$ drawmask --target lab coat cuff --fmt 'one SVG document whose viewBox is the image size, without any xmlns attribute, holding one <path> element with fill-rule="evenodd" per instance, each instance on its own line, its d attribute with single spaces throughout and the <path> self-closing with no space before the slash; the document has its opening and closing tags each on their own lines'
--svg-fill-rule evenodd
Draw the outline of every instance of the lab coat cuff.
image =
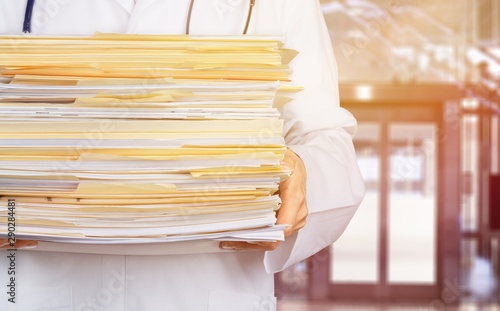
<svg viewBox="0 0 500 311">
<path fill-rule="evenodd" d="M 290 266 L 307 258 L 333 243 L 339 238 L 346 228 L 353 216 L 358 206 L 359 205 L 355 205 L 336 209 L 309 214 L 305 226 L 297 233 L 289 237 L 283 242 L 275 250 L 266 252 L 264 259 L 265 270 L 269 273 L 275 273 L 283 270 Z"/>
</svg>

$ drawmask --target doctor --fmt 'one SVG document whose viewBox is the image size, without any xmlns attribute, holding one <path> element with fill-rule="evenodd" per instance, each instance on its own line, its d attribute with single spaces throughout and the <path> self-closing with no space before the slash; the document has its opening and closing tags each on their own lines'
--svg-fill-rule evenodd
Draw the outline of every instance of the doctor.
<svg viewBox="0 0 500 311">
<path fill-rule="evenodd" d="M 364 195 L 364 186 L 357 166 L 351 136 L 356 130 L 356 122 L 350 113 L 339 107 L 337 70 L 327 29 L 317 0 L 256 0 L 254 6 L 247 0 L 36 0 L 32 12 L 26 0 L 0 0 L 0 34 L 22 35 L 23 27 L 34 35 L 89 35 L 97 31 L 102 32 L 156 34 L 239 34 L 283 35 L 287 46 L 300 52 L 291 64 L 294 83 L 304 86 L 304 90 L 282 109 L 281 115 L 285 122 L 284 133 L 289 149 L 283 162 L 295 170 L 292 177 L 281 186 L 282 207 L 278 216 L 278 223 L 290 224 L 285 242 L 258 244 L 223 242 L 220 250 L 160 255 L 138 255 L 132 249 L 129 254 L 111 255 L 31 251 L 18 251 L 17 256 L 17 304 L 8 303 L 6 294 L 0 294 L 0 310 L 121 310 L 211 310 L 247 310 L 270 311 L 276 309 L 273 284 L 273 274 L 313 254 L 334 242 L 346 227 Z M 0 275 L 6 275 L 9 263 L 7 256 L 0 252 Z"/>
</svg>

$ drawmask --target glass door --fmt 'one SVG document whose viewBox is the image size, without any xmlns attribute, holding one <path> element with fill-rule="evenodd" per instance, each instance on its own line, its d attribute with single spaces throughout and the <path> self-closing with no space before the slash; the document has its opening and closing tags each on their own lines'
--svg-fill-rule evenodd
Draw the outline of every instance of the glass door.
<svg viewBox="0 0 500 311">
<path fill-rule="evenodd" d="M 330 297 L 356 298 L 427 298 L 439 296 L 438 255 L 439 238 L 438 223 L 438 196 L 439 126 L 439 112 L 434 108 L 422 108 L 414 113 L 404 112 L 405 108 L 392 109 L 380 108 L 364 108 L 360 110 L 349 108 L 357 117 L 359 124 L 359 129 L 354 141 L 359 164 L 367 187 L 366 196 L 346 231 L 330 250 L 330 265 L 329 269 Z"/>
<path fill-rule="evenodd" d="M 380 235 L 380 184 L 381 174 L 380 125 L 368 122 L 359 124 L 355 143 L 358 163 L 364 179 L 366 187 L 365 197 L 348 227 L 339 240 L 332 246 L 331 259 L 330 280 L 334 283 L 352 283 L 375 284 L 379 283 L 379 275 L 378 270 L 380 249 L 379 245 Z"/>
<path fill-rule="evenodd" d="M 394 123 L 389 125 L 389 142 L 390 146 L 389 173 L 387 177 L 389 179 L 387 215 L 388 228 L 387 233 L 388 240 L 387 257 L 387 284 L 420 284 L 435 285 L 437 260 L 436 256 L 437 242 L 436 202 L 437 196 L 436 178 L 437 148 L 435 141 L 437 126 L 431 123 L 418 123 L 412 124 Z"/>
</svg>

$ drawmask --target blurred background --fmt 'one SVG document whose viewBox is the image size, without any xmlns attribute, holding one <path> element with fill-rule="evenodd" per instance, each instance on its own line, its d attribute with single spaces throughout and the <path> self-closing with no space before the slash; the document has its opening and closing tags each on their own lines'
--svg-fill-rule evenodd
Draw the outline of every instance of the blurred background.
<svg viewBox="0 0 500 311">
<path fill-rule="evenodd" d="M 355 143 L 359 163 L 367 185 L 367 195 L 344 235 L 333 246 L 277 275 L 276 290 L 279 311 L 308 310 L 316 311 L 337 310 L 500 310 L 500 179 L 499 175 L 500 161 L 499 125 L 500 111 L 500 0 L 321 0 L 322 6 L 333 44 L 339 69 L 341 104 L 355 115 L 360 125 Z"/>
</svg>

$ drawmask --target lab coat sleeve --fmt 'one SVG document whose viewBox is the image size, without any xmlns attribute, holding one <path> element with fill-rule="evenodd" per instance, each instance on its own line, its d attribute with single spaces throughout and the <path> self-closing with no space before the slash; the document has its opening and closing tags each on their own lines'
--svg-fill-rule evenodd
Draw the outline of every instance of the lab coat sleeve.
<svg viewBox="0 0 500 311">
<path fill-rule="evenodd" d="M 281 113 L 285 123 L 284 134 L 288 146 L 303 159 L 307 173 L 307 194 L 306 199 L 309 212 L 306 224 L 298 233 L 291 236 L 276 249 L 266 253 L 264 261 L 268 273 L 277 272 L 312 255 L 337 240 L 345 229 L 364 196 L 364 184 L 356 162 L 355 153 L 352 142 L 352 137 L 356 130 L 356 121 L 350 113 L 339 106 L 338 79 L 337 70 L 329 35 L 318 0 L 288 0 L 283 8 L 284 19 L 286 24 L 287 47 L 298 50 L 299 54 L 291 63 L 294 83 L 303 86 L 304 90 L 283 108 Z"/>
</svg>

